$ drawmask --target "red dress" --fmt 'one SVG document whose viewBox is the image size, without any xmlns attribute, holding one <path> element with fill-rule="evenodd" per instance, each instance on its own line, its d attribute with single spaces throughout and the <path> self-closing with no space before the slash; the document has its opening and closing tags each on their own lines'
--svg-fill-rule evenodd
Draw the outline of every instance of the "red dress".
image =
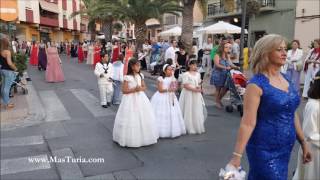
<svg viewBox="0 0 320 180">
<path fill-rule="evenodd" d="M 38 49 L 37 45 L 32 45 L 32 50 L 30 58 L 30 63 L 29 61 L 30 65 L 37 66 L 38 66 Z"/>
<path fill-rule="evenodd" d="M 126 75 L 128 70 L 128 66 L 129 60 L 132 56 L 133 58 L 133 53 L 134 53 L 132 49 L 131 48 L 127 48 L 126 51 L 126 53 L 124 65 L 124 75 Z"/>
<path fill-rule="evenodd" d="M 112 61 L 112 63 L 118 60 L 119 56 L 120 53 L 119 48 L 117 45 L 114 49 L 113 47 L 112 59 L 111 63 Z"/>
<path fill-rule="evenodd" d="M 100 52 L 101 48 L 99 46 L 95 46 L 94 51 L 94 62 L 93 67 L 97 66 L 96 65 L 96 62 L 97 64 L 100 60 Z"/>
<path fill-rule="evenodd" d="M 84 60 L 84 53 L 81 45 L 79 45 L 78 50 L 78 63 L 82 63 Z"/>
</svg>

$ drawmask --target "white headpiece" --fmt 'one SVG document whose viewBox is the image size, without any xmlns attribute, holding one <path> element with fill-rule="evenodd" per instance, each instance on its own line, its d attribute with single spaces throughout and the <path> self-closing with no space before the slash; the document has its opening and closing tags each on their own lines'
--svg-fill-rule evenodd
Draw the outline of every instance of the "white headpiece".
<svg viewBox="0 0 320 180">
<path fill-rule="evenodd" d="M 169 65 L 169 64 L 165 64 L 163 67 L 163 71 L 164 73 L 166 69 Z"/>
</svg>

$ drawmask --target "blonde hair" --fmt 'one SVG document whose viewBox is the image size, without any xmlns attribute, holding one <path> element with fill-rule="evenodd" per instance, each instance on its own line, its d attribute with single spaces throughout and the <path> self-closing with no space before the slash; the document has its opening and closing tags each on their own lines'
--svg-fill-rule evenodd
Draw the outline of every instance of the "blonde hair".
<svg viewBox="0 0 320 180">
<path fill-rule="evenodd" d="M 252 72 L 255 74 L 261 73 L 266 71 L 270 62 L 269 58 L 269 54 L 276 49 L 284 42 L 286 43 L 287 41 L 283 36 L 275 34 L 271 34 L 263 37 L 257 41 L 253 49 L 252 53 L 250 57 L 251 67 Z"/>
</svg>

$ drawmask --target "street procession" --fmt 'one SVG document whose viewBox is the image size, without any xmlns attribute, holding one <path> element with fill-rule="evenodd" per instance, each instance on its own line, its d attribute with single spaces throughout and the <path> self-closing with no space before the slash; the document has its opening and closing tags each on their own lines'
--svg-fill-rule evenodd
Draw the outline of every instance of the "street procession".
<svg viewBox="0 0 320 180">
<path fill-rule="evenodd" d="M 0 0 L 0 80 L 1 164 L 0 177 L 4 180 L 58 180 L 62 179 L 79 180 L 248 180 L 320 180 L 320 2 L 316 0 Z"/>
</svg>

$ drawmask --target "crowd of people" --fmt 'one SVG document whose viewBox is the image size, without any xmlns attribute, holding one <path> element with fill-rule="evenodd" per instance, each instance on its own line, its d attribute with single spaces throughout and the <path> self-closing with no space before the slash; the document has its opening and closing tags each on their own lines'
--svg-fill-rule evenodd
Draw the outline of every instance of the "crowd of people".
<svg viewBox="0 0 320 180">
<path fill-rule="evenodd" d="M 119 105 L 113 128 L 113 140 L 123 147 L 140 147 L 157 143 L 159 138 L 174 138 L 187 134 L 200 134 L 205 132 L 205 121 L 207 117 L 207 112 L 202 95 L 203 91 L 202 86 L 204 78 L 209 77 L 210 83 L 216 87 L 216 108 L 223 108 L 222 99 L 228 90 L 229 80 L 226 75 L 232 69 L 240 70 L 240 55 L 239 40 L 229 37 L 213 40 L 209 37 L 200 50 L 194 45 L 189 55 L 182 43 L 177 40 L 158 42 L 154 39 L 150 41 L 146 40 L 141 49 L 136 49 L 134 42 L 122 42 L 118 41 L 108 42 L 50 43 L 35 43 L 21 47 L 23 53 L 30 53 L 30 65 L 37 66 L 40 71 L 46 71 L 46 82 L 63 82 L 64 78 L 59 54 L 63 53 L 67 55 L 78 59 L 78 63 L 86 63 L 93 66 L 100 92 L 100 99 L 102 108 L 107 108 L 113 105 Z M 304 60 L 298 39 L 291 42 L 291 48 L 288 52 L 286 41 L 282 36 L 272 34 L 265 36 L 258 40 L 252 50 L 248 48 L 244 49 L 244 61 L 243 68 L 248 68 L 250 63 L 253 75 L 248 83 L 244 97 L 243 115 L 233 156 L 229 164 L 240 169 L 241 158 L 245 150 L 248 157 L 250 167 L 248 179 L 287 179 L 289 160 L 296 138 L 299 142 L 301 147 L 299 151 L 298 165 L 294 179 L 311 179 L 319 176 L 319 151 L 320 129 L 319 125 L 320 89 L 320 39 L 314 40 L 313 47 Z M 1 39 L 1 75 L 3 76 L 2 95 L 4 105 L 10 107 L 8 95 L 8 90 L 16 69 L 11 59 L 11 53 L 9 49 L 9 41 Z M 157 91 L 150 100 L 145 94 L 146 86 L 142 69 L 148 70 L 153 74 L 160 74 L 156 81 Z M 302 97 L 309 99 L 305 108 L 303 126 L 301 127 L 297 109 L 300 103 L 300 74 L 305 71 L 305 79 Z M 15 51 L 20 50 L 17 46 Z M 137 52 L 138 56 L 133 55 Z"/>
</svg>

